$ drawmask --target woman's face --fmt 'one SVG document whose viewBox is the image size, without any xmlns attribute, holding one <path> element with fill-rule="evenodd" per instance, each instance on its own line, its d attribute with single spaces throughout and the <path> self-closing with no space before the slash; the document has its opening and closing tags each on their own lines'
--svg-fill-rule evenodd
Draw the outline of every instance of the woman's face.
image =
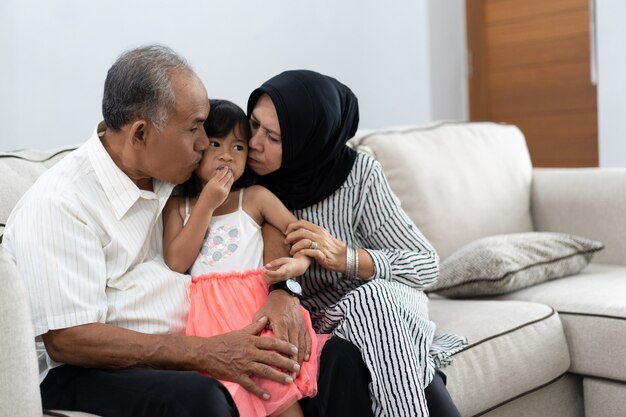
<svg viewBox="0 0 626 417">
<path fill-rule="evenodd" d="M 282 147 L 280 126 L 275 106 L 270 98 L 267 94 L 263 94 L 257 102 L 250 117 L 250 124 L 252 132 L 252 136 L 249 142 L 249 150 L 247 162 L 249 167 L 259 176 L 263 176 L 276 171 L 280 168 L 282 161 Z"/>
</svg>

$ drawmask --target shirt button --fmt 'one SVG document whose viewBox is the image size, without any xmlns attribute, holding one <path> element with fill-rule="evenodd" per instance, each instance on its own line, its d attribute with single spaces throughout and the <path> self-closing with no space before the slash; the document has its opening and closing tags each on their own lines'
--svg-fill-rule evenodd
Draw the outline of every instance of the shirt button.
<svg viewBox="0 0 626 417">
<path fill-rule="evenodd" d="M 318 308 L 314 306 L 311 307 L 311 312 L 316 313 L 318 310 Z"/>
</svg>

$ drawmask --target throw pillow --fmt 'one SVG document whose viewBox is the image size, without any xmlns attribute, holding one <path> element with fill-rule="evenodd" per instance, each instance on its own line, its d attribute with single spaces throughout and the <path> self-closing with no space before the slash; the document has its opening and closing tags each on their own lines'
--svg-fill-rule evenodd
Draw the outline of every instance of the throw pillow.
<svg viewBox="0 0 626 417">
<path fill-rule="evenodd" d="M 477 240 L 463 247 L 454 253 L 441 264 L 440 277 L 436 284 L 428 288 L 426 292 L 434 292 L 452 298 L 483 296 L 502 294 L 530 286 L 553 279 L 578 273 L 589 263 L 594 253 L 602 249 L 604 245 L 600 242 L 569 234 L 541 232 L 529 232 L 494 236 Z"/>
</svg>

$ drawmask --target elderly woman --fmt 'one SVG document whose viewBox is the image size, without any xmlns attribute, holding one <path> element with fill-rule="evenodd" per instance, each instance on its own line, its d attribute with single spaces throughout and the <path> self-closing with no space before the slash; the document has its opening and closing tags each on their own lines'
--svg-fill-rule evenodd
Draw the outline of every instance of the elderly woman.
<svg viewBox="0 0 626 417">
<path fill-rule="evenodd" d="M 428 319 L 427 300 L 422 290 L 438 279 L 438 255 L 403 210 L 388 184 L 379 163 L 366 154 L 355 152 L 345 144 L 354 135 L 359 121 L 357 99 L 350 89 L 333 78 L 311 71 L 286 71 L 270 79 L 252 93 L 247 104 L 253 135 L 250 141 L 248 165 L 259 177 L 259 183 L 273 192 L 300 220 L 288 227 L 286 242 L 291 245 L 291 254 L 301 251 L 315 260 L 300 282 L 302 286 L 301 302 L 310 311 L 316 331 L 335 335 L 354 343 L 359 349 L 372 377 L 370 388 L 374 414 L 378 416 L 429 416 L 425 388 L 436 387 L 432 403 L 443 403 L 443 408 L 430 414 L 458 415 L 436 369 L 448 363 L 452 354 L 462 348 L 465 339 L 451 335 L 435 335 L 435 324 Z"/>
</svg>

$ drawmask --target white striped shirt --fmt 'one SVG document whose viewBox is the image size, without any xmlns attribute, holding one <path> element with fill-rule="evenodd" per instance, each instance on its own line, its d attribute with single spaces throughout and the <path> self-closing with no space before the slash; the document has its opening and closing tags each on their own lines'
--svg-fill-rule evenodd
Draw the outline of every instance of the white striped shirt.
<svg viewBox="0 0 626 417">
<path fill-rule="evenodd" d="M 408 416 L 428 416 L 428 411 L 423 389 L 431 382 L 436 367 L 444 366 L 451 361 L 451 355 L 462 349 L 466 342 L 463 337 L 447 334 L 435 335 L 436 325 L 428 319 L 428 299 L 422 290 L 436 281 L 439 271 L 437 254 L 400 206 L 399 200 L 390 189 L 380 164 L 368 155 L 359 153 L 347 180 L 333 194 L 317 204 L 294 212 L 295 217 L 323 226 L 331 234 L 348 245 L 365 249 L 372 257 L 375 267 L 374 280 L 347 279 L 341 274 L 324 270 L 315 261 L 300 280 L 304 290 L 303 304 L 310 310 L 315 330 L 321 333 L 330 333 L 350 341 L 358 347 L 373 379 L 370 385 L 373 411 L 376 417 Z"/>
<path fill-rule="evenodd" d="M 324 227 L 333 236 L 351 246 L 363 248 L 370 254 L 374 262 L 375 272 L 374 279 L 394 280 L 414 288 L 423 289 L 435 282 L 439 273 L 437 254 L 405 212 L 401 209 L 399 200 L 393 193 L 384 175 L 381 165 L 369 155 L 359 152 L 353 167 L 346 181 L 333 194 L 322 201 L 306 208 L 294 211 L 296 217 Z M 322 268 L 314 261 L 311 266 L 300 280 L 303 287 L 305 298 L 302 302 L 311 312 L 314 317 L 317 313 L 338 301 L 342 296 L 366 282 L 359 279 L 346 279 L 340 274 Z"/>
<path fill-rule="evenodd" d="M 103 127 L 102 123 L 88 141 L 42 175 L 17 204 L 8 220 L 3 243 L 15 261 L 28 289 L 40 366 L 40 381 L 44 378 L 48 370 L 58 365 L 46 353 L 41 336 L 50 330 L 66 328 L 91 323 L 106 323 L 146 333 L 158 334 L 183 332 L 188 308 L 187 286 L 190 277 L 168 270 L 162 258 L 162 225 L 161 212 L 173 188 L 173 184 L 154 181 L 154 192 L 140 190 L 115 164 L 101 143 L 98 133 Z"/>
</svg>

